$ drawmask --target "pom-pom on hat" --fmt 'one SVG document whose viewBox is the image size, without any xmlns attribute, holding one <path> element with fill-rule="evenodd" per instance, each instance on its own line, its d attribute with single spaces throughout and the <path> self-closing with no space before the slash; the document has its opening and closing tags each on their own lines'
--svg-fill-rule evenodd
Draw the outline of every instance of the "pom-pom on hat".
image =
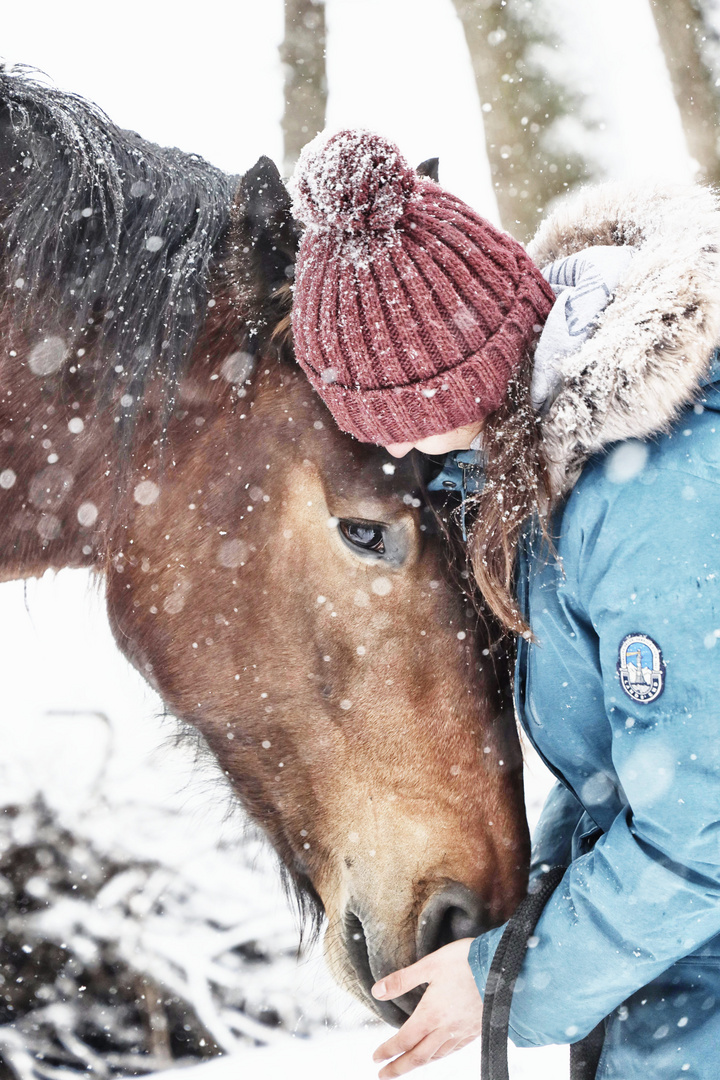
<svg viewBox="0 0 720 1080">
<path fill-rule="evenodd" d="M 369 132 L 348 130 L 328 139 L 320 136 L 305 148 L 295 169 L 293 214 L 306 226 L 297 259 L 292 321 L 296 357 L 341 428 L 363 441 L 384 444 L 412 442 L 480 420 L 502 405 L 510 379 L 544 323 L 555 296 L 521 245 L 429 178 L 418 176 L 391 142 Z"/>
</svg>

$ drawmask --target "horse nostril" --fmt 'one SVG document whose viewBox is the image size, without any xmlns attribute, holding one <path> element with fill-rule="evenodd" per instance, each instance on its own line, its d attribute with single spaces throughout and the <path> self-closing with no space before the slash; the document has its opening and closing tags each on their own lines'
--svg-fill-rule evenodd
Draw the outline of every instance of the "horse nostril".
<svg viewBox="0 0 720 1080">
<path fill-rule="evenodd" d="M 417 947 L 419 958 L 453 941 L 466 937 L 474 937 L 490 928 L 485 905 L 479 896 L 460 883 L 452 882 L 434 893 L 425 906 L 419 919 Z"/>
<path fill-rule="evenodd" d="M 468 936 L 477 936 L 477 932 L 474 932 L 475 922 L 471 915 L 461 907 L 450 905 L 444 913 L 439 923 L 437 935 L 437 948 L 441 946 Z"/>
<path fill-rule="evenodd" d="M 362 986 L 368 992 L 375 981 L 371 971 L 366 939 L 362 922 L 354 912 L 348 911 L 345 916 L 345 937 L 347 950 L 356 974 Z"/>
</svg>

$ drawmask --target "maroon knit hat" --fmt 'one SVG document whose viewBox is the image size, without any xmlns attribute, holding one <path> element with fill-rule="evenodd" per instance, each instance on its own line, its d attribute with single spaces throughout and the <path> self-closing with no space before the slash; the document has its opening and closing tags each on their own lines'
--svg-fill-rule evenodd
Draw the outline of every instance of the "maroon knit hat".
<svg viewBox="0 0 720 1080">
<path fill-rule="evenodd" d="M 295 216 L 307 226 L 298 253 L 292 318 L 296 357 L 341 428 L 363 441 L 387 445 L 437 435 L 482 418 L 497 409 L 504 399 L 510 378 L 547 317 L 554 299 L 553 292 L 518 241 L 497 229 L 432 180 L 417 175 L 392 143 L 365 131 L 342 131 L 324 143 L 317 139 L 303 150 L 295 174 Z"/>
</svg>

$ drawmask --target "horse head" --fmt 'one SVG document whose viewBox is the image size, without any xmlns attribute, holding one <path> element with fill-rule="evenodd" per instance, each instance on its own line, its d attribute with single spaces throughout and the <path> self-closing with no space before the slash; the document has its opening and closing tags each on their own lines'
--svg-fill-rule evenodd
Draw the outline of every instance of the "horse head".
<svg viewBox="0 0 720 1080">
<path fill-rule="evenodd" d="M 520 755 L 502 667 L 496 669 L 487 635 L 424 494 L 425 466 L 420 459 L 393 462 L 383 449 L 359 444 L 339 431 L 293 360 L 289 318 L 293 266 L 299 231 L 275 165 L 263 158 L 239 183 L 176 151 L 162 151 L 115 127 L 85 104 L 47 90 L 20 89 L 3 75 L 3 90 L 9 95 L 12 137 L 0 147 L 0 208 L 8 242 L 6 299 L 0 318 L 8 348 L 0 373 L 7 391 L 0 401 L 0 484 L 2 576 L 28 576 L 49 566 L 84 565 L 105 571 L 109 616 L 120 648 L 162 695 L 169 711 L 201 732 L 245 808 L 270 837 L 304 910 L 327 917 L 326 952 L 338 979 L 393 1024 L 413 1009 L 417 996 L 381 1005 L 368 994 L 374 980 L 457 937 L 476 934 L 507 918 L 525 890 L 527 854 Z M 63 140 L 62 118 L 70 115 L 96 164 L 75 160 L 79 141 Z M 35 305 L 16 298 L 23 268 L 41 284 Z M 51 154 L 52 172 L 33 179 L 40 153 Z M 33 224 L 38 202 L 47 207 L 42 236 Z M 24 170 L 19 187 L 3 163 Z M 23 229 L 38 241 L 23 253 Z"/>
</svg>

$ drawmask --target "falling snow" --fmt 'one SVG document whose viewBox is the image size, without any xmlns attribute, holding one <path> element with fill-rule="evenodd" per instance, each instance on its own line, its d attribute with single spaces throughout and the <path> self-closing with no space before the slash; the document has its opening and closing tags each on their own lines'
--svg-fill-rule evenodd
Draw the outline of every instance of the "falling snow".
<svg viewBox="0 0 720 1080">
<path fill-rule="evenodd" d="M 229 382 L 235 384 L 241 384 L 252 375 L 254 368 L 255 361 L 253 356 L 246 352 L 240 351 L 236 351 L 226 358 L 221 366 L 221 375 Z"/>
<path fill-rule="evenodd" d="M 617 446 L 608 456 L 606 464 L 606 473 L 610 481 L 617 484 L 623 484 L 635 478 L 645 467 L 649 453 L 648 445 L 634 440 L 630 440 Z"/>
<path fill-rule="evenodd" d="M 239 539 L 232 539 L 222 542 L 218 550 L 218 562 L 223 566 L 229 568 L 237 568 L 241 566 L 246 562 L 249 555 L 249 548 L 247 543 Z"/>
<path fill-rule="evenodd" d="M 124 894 L 117 882 L 115 893 L 109 890 L 98 912 L 90 902 L 85 907 L 72 901 L 43 923 L 29 925 L 28 933 L 42 930 L 46 936 L 69 941 L 75 957 L 83 959 L 83 950 L 98 949 L 87 929 L 99 930 L 121 943 L 120 952 L 136 973 L 139 964 L 157 962 L 171 966 L 171 978 L 193 980 L 193 994 L 200 984 L 202 990 L 197 999 L 202 1008 L 208 1008 L 204 973 L 228 961 L 231 981 L 239 969 L 232 966 L 238 960 L 221 952 L 211 953 L 218 939 L 228 927 L 236 931 L 232 950 L 241 951 L 247 941 L 247 925 L 256 930 L 260 951 L 264 949 L 277 965 L 275 972 L 242 985 L 250 987 L 249 1000 L 266 1004 L 270 1000 L 282 1024 L 268 1038 L 275 1045 L 252 1051 L 252 1059 L 247 1048 L 252 1041 L 252 1027 L 242 1031 L 242 1017 L 234 1029 L 217 1004 L 224 999 L 216 995 L 213 1021 L 219 1044 L 228 1055 L 224 1058 L 188 1071 L 167 1073 L 167 1080 L 197 1075 L 198 1080 L 220 1080 L 246 1073 L 260 1080 L 288 1075 L 323 1077 L 336 1076 L 340 1060 L 347 1079 L 370 1077 L 376 1072 L 368 1063 L 374 1046 L 389 1034 L 383 1028 L 341 1033 L 310 1044 L 291 1038 L 294 1024 L 301 1035 L 306 1030 L 321 1032 L 324 1023 L 343 1025 L 345 1015 L 350 1013 L 352 1026 L 360 1023 L 360 1013 L 331 989 L 342 1004 L 332 1008 L 314 1005 L 312 996 L 320 982 L 325 987 L 323 964 L 318 960 L 308 973 L 307 965 L 297 966 L 292 955 L 296 942 L 293 923 L 283 908 L 268 902 L 275 873 L 266 866 L 252 841 L 241 846 L 238 862 L 238 844 L 216 851 L 218 824 L 204 831 L 204 813 L 211 814 L 204 777 L 199 802 L 205 808 L 192 814 L 185 814 L 185 790 L 169 814 L 166 807 L 172 805 L 178 778 L 164 779 L 171 791 L 164 808 L 155 799 L 157 786 L 163 786 L 163 758 L 138 765 L 129 744 L 141 745 L 152 725 L 152 712 L 160 710 L 159 700 L 149 707 L 137 687 L 128 693 L 125 671 L 119 677 L 113 665 L 119 660 L 103 622 L 91 623 L 98 637 L 108 636 L 105 655 L 94 652 L 92 633 L 83 637 L 86 625 L 73 623 L 75 606 L 86 621 L 84 587 L 77 593 L 58 592 L 59 599 L 50 602 L 56 620 L 51 623 L 49 657 L 41 661 L 44 683 L 54 691 L 38 707 L 35 722 L 28 715 L 27 699 L 35 701 L 39 652 L 32 640 L 25 642 L 30 647 L 14 652 L 14 633 L 6 627 L 2 648 L 7 677 L 4 679 L 7 754 L 3 764 L 3 798 L 7 797 L 8 779 L 24 737 L 21 730 L 13 730 L 15 718 L 32 734 L 25 737 L 29 744 L 33 737 L 36 744 L 28 747 L 26 784 L 44 781 L 52 793 L 53 784 L 65 782 L 65 788 L 55 797 L 55 811 L 64 823 L 73 825 L 78 845 L 95 844 L 103 862 L 128 856 L 126 845 L 133 847 L 130 857 L 144 868 L 135 874 Z M 377 64 L 376 78 L 362 86 L 371 126 L 388 125 L 401 137 L 404 124 L 420 155 L 437 150 L 432 140 L 442 140 L 443 167 L 447 161 L 447 175 L 459 174 L 453 190 L 471 186 L 478 206 L 483 201 L 492 211 L 495 197 L 486 163 L 473 160 L 473 168 L 462 167 L 462 153 L 476 153 L 481 140 L 466 138 L 477 116 L 463 113 L 469 81 L 455 101 L 441 95 L 456 73 L 453 69 L 469 68 L 452 60 L 452 49 L 438 49 L 434 39 L 431 55 L 442 69 L 434 80 L 418 80 L 415 67 L 406 70 L 402 56 L 397 56 L 398 70 L 390 72 L 391 64 Z M 690 171 L 673 123 L 661 123 L 655 157 L 647 154 L 647 129 L 658 126 L 661 111 L 652 101 L 648 123 L 638 122 L 640 86 L 618 94 L 616 102 L 607 101 L 607 124 L 603 120 L 602 131 L 619 130 L 619 115 L 631 132 L 634 126 L 639 138 L 617 139 L 621 168 L 638 167 L 648 161 L 648 169 L 657 175 L 669 157 L 681 162 L 673 167 Z M 95 525 L 99 509 L 92 502 L 83 502 L 76 509 L 69 498 L 74 483 L 72 472 L 56 469 L 53 475 L 40 472 L 30 480 L 29 499 L 33 507 L 31 527 L 46 544 L 60 536 L 61 519 L 51 511 L 66 502 L 69 519 L 74 513 L 83 529 Z M 111 760 L 84 732 L 80 739 L 74 726 L 78 713 L 73 718 L 45 717 L 44 709 L 57 708 L 58 701 L 75 707 L 78 699 L 91 711 L 82 716 L 111 716 L 136 697 L 138 718 L 134 733 Z M 636 69 L 640 72 L 635 82 L 648 84 L 641 90 L 651 98 L 658 88 L 642 65 L 655 48 L 652 42 L 638 47 L 634 63 L 620 64 L 602 33 L 574 28 L 578 44 L 584 41 L 598 53 L 608 53 L 607 63 L 625 69 L 623 78 L 631 78 Z M 30 348 L 17 363 L 25 362 L 34 376 L 53 376 L 69 358 L 68 348 L 61 337 L 47 337 Z M 378 17 L 388 32 L 384 35 L 391 44 L 395 40 L 393 18 L 399 18 L 402 33 L 418 34 L 427 14 L 416 12 L 416 0 L 412 6 L 375 5 L 368 9 L 376 13 L 374 20 L 367 13 L 368 31 L 377 37 Z M 675 763 L 662 751 L 650 758 L 640 756 L 631 762 L 630 773 L 649 782 L 651 796 L 663 799 L 671 782 Z M 617 485 L 632 479 L 646 469 L 647 453 L 640 443 L 622 446 L 607 458 L 607 478 Z M 332 108 L 343 121 L 356 100 L 356 87 L 361 83 L 354 75 L 353 54 L 341 65 L 335 59 Z M 557 1064 L 557 1056 L 543 1057 L 546 1051 L 532 1052 L 528 1064 L 514 1056 L 510 1074 L 517 1078 L 567 1075 L 567 1063 Z M 431 1068 L 436 1079 L 479 1075 L 476 1048 Z M 427 82 L 430 96 L 415 103 L 412 109 L 397 113 L 397 96 L 389 92 L 385 77 L 411 79 L 419 95 Z M 392 593 L 392 580 L 386 576 L 375 577 L 366 589 L 356 589 L 352 600 L 359 609 L 373 605 L 377 609 L 391 605 L 380 605 L 373 597 L 385 597 Z M 149 107 L 156 107 L 160 132 L 166 114 L 173 115 L 170 95 L 149 95 L 141 89 L 136 121 L 129 122 L 140 129 Z M 222 376 L 229 383 L 240 385 L 252 374 L 252 357 L 248 353 L 234 352 L 222 365 Z M 228 539 L 217 547 L 217 564 L 235 570 L 248 557 L 243 541 Z M 261 138 L 256 153 L 267 150 L 267 138 L 279 142 L 263 101 L 274 94 L 256 93 L 256 108 L 250 111 L 261 116 Z M 85 657 L 83 680 L 94 688 L 89 697 L 81 684 L 74 697 L 67 689 L 67 672 L 77 665 L 77 655 Z M 70 54 L 77 38 L 78 47 L 84 47 L 77 20 L 67 19 L 69 38 L 63 45 L 62 28 L 57 29 L 56 57 L 61 50 Z M 541 801 L 541 766 L 531 760 L 529 786 L 531 816 Z M 150 507 L 159 497 L 159 487 L 151 481 L 143 481 L 134 488 L 135 502 Z M 586 797 L 601 801 L 607 796 L 607 778 L 601 774 L 588 778 Z M 13 587 L 17 610 L 11 620 L 23 641 L 27 635 L 21 589 Z M 41 818 L 23 810 L 17 834 L 30 842 Z M 161 603 L 167 613 L 179 613 L 186 606 L 183 588 L 176 588 Z M 351 14 L 341 12 L 339 4 L 335 14 L 338 39 L 354 32 Z M 204 28 L 202 19 L 192 30 L 195 63 L 202 64 L 201 43 Z M 0 489 L 8 491 L 17 483 L 16 471 L 6 466 L 0 472 Z M 137 180 L 129 190 L 133 198 L 153 198 L 152 186 Z M 716 649 L 720 631 L 711 626 L 703 628 L 705 649 Z M 200 115 L 200 127 L 190 141 L 202 148 L 205 130 L 210 128 L 210 117 Z M 149 254 L 160 252 L 165 244 L 162 236 L 153 234 L 144 243 Z M 95 766 L 109 769 L 98 797 L 97 771 L 86 767 L 95 752 Z M 261 79 L 261 62 L 249 54 L 245 65 L 252 78 Z M 603 21 L 611 28 L 619 17 L 619 8 L 603 9 Z M 83 432 L 85 422 L 78 415 L 67 424 L 72 435 Z M 8 689 L 16 669 L 26 673 L 14 695 Z M 220 131 L 216 153 L 228 153 L 226 130 Z M 42 47 L 42 26 L 32 28 L 37 48 Z M 697 497 L 691 484 L 682 492 L 686 503 Z M 93 208 L 90 205 L 80 211 L 84 222 L 93 218 Z M 665 1024 L 654 1033 L 658 1040 L 666 1038 L 670 1029 Z M 146 67 L 160 70 L 163 62 L 161 53 Z M 122 408 L 132 407 L 132 394 L 120 398 Z M 392 476 L 396 466 L 383 464 L 384 475 Z M 47 464 L 57 465 L 58 454 L 47 454 Z M 166 897 L 167 903 L 160 914 L 157 895 Z M 123 737 L 117 724 L 113 737 L 120 745 Z M 255 504 L 268 496 L 248 493 Z M 366 655 L 366 645 L 357 645 L 356 655 Z M 576 13 L 563 6 L 572 25 Z M 14 283 L 17 290 L 26 288 L 22 277 Z M 238 172 L 238 161 L 228 161 L 228 168 Z M 84 1063 L 83 1073 L 93 1070 L 92 1060 Z M 328 527 L 337 527 L 337 518 L 328 517 Z M 340 709 L 352 706 L 350 700 L 340 700 Z M 254 4 L 254 19 L 265 17 Z M 441 582 L 429 581 L 430 589 L 437 590 Z M 158 893 L 158 874 L 166 876 Z M 221 41 L 204 51 L 214 54 Z M 364 56 L 366 49 L 356 47 L 351 51 Z M 432 110 L 437 99 L 440 122 Z M 293 538 L 293 530 L 285 528 L 283 536 Z M 625 723 L 629 731 L 635 725 L 632 717 Z M 463 312 L 457 312 L 458 326 L 463 324 Z M 574 49 L 582 64 L 583 48 Z M 322 421 L 315 421 L 315 430 L 323 429 Z M 676 1024 L 682 1028 L 687 1018 L 681 1017 Z M 418 55 L 415 48 L 407 48 L 408 55 Z M 139 774 L 144 775 L 145 788 L 141 789 Z M 686 1063 L 678 1066 L 683 1073 L 690 1068 Z M 0 1037 L 0 1049 L 10 1044 Z M 269 750 L 270 740 L 264 740 L 262 746 Z M 159 219 L 152 228 L 163 229 Z M 115 26 L 115 33 L 122 34 L 122 26 Z M 80 360 L 86 349 L 76 350 Z M 485 185 L 479 198 L 478 183 Z M 52 64 L 38 61 L 52 71 Z M 174 133 L 163 138 L 173 142 Z M 337 376 L 327 372 L 329 382 Z M 37 724 L 37 717 L 44 717 L 44 723 Z M 243 74 L 233 71 L 233 79 Z"/>
<path fill-rule="evenodd" d="M 143 506 L 148 506 L 153 504 L 158 499 L 160 492 L 159 486 L 154 481 L 146 480 L 137 484 L 134 489 L 133 495 L 136 502 Z"/>
<path fill-rule="evenodd" d="M 89 528 L 95 524 L 98 516 L 98 509 L 93 502 L 83 502 L 78 508 L 77 513 L 77 519 L 82 526 Z"/>
<path fill-rule="evenodd" d="M 34 345 L 28 357 L 28 365 L 33 374 L 40 376 L 46 376 L 57 372 L 62 366 L 68 354 L 68 345 L 62 338 L 55 336 L 50 336 Z"/>
<path fill-rule="evenodd" d="M 393 588 L 391 580 L 388 577 L 380 575 L 373 580 L 371 587 L 373 593 L 378 596 L 383 597 L 389 595 Z"/>
</svg>

